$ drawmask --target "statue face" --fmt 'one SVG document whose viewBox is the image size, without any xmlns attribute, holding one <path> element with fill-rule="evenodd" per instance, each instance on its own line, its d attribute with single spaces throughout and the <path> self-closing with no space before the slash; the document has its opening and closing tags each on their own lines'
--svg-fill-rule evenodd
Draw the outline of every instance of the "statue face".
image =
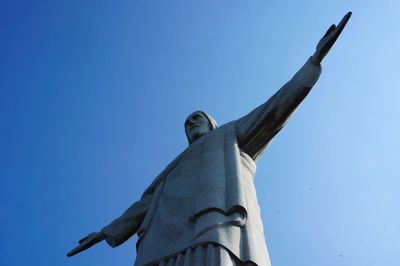
<svg viewBox="0 0 400 266">
<path fill-rule="evenodd" d="M 200 112 L 195 112 L 192 114 L 186 119 L 185 124 L 185 131 L 189 141 L 189 143 L 191 143 L 207 133 L 211 131 L 210 126 L 210 124 L 207 118 Z"/>
</svg>

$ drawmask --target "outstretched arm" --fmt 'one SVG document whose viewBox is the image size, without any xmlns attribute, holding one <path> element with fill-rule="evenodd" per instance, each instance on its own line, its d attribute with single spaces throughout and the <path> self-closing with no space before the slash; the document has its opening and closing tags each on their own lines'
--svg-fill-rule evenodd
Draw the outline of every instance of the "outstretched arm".
<svg viewBox="0 0 400 266">
<path fill-rule="evenodd" d="M 92 233 L 79 241 L 79 245 L 68 253 L 67 256 L 70 257 L 75 255 L 83 251 L 104 240 L 112 247 L 115 247 L 123 243 L 136 233 L 138 233 L 139 238 L 144 234 L 145 226 L 150 220 L 155 208 L 157 200 L 164 183 L 163 178 L 178 164 L 183 153 L 182 153 L 161 172 L 152 182 L 142 195 L 141 199 L 129 207 L 121 216 L 105 227 L 99 232 Z"/>
<path fill-rule="evenodd" d="M 131 236 L 137 232 L 143 220 L 151 202 L 153 195 L 154 190 L 154 186 L 150 186 L 142 196 L 140 200 L 136 202 L 127 209 L 122 215 L 107 226 L 103 228 L 100 232 L 95 232 L 91 233 L 87 236 L 79 241 L 79 245 L 68 253 L 67 256 L 70 257 L 75 255 L 83 251 L 104 240 L 106 240 L 110 246 L 115 247 L 121 244 L 131 237 Z"/>
<path fill-rule="evenodd" d="M 315 52 L 299 71 L 295 74 L 293 78 L 287 83 L 265 103 L 260 106 L 242 118 L 237 121 L 237 135 L 240 148 L 254 159 L 258 158 L 271 140 L 282 128 L 290 116 L 304 99 L 317 81 L 321 72 L 321 67 L 320 63 L 329 51 L 337 39 L 344 28 L 352 13 L 350 12 L 346 14 L 338 25 L 332 25 L 319 42 Z"/>
</svg>

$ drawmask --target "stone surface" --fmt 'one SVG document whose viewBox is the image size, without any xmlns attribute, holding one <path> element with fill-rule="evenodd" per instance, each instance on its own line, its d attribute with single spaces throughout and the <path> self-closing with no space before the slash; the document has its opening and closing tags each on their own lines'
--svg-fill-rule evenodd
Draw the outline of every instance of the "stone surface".
<svg viewBox="0 0 400 266">
<path fill-rule="evenodd" d="M 214 119 L 205 112 L 199 111 L 190 114 L 185 123 L 185 130 L 190 146 L 167 166 L 146 190 L 139 201 L 135 203 L 118 218 L 98 232 L 90 234 L 79 242 L 79 246 L 70 252 L 68 256 L 74 255 L 103 240 L 113 247 L 120 245 L 136 233 L 138 234 L 136 265 L 156 264 L 167 260 L 171 262 L 178 258 L 182 261 L 191 261 L 191 250 L 204 259 L 210 261 L 210 265 L 222 265 L 217 258 L 210 258 L 203 249 L 222 254 L 234 265 L 271 265 L 265 242 L 262 223 L 253 180 L 255 175 L 256 166 L 255 162 L 265 149 L 270 141 L 282 128 L 292 113 L 307 95 L 318 79 L 321 71 L 320 63 L 336 40 L 352 14 L 348 13 L 337 27 L 332 25 L 318 44 L 314 54 L 294 76 L 291 80 L 266 102 L 242 118 L 218 127 Z"/>
</svg>

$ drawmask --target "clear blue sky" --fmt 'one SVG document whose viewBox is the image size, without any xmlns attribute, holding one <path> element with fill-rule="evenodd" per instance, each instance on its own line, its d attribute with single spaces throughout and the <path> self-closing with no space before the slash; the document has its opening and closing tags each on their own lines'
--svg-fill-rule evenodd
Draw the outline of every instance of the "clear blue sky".
<svg viewBox="0 0 400 266">
<path fill-rule="evenodd" d="M 220 125 L 240 117 L 265 101 L 289 79 L 313 52 L 315 46 L 330 24 L 338 22 L 347 11 L 353 11 L 353 15 L 344 32 L 323 63 L 323 74 L 314 89 L 291 120 L 275 139 L 259 161 L 256 183 L 271 260 L 274 266 L 309 266 L 400 265 L 400 225 L 399 118 L 400 4 L 398 0 L 374 1 L 349 0 L 335 1 L 204 1 L 93 1 L 35 1 L 3 0 L 0 5 L 0 173 L 1 179 L 0 208 L 0 265 L 80 266 L 133 265 L 136 236 L 119 248 L 113 249 L 102 243 L 72 258 L 64 256 L 86 234 L 100 229 L 119 215 L 138 198 L 149 183 L 187 144 L 183 129 L 184 118 L 191 112 L 200 109 L 211 113 Z"/>
</svg>

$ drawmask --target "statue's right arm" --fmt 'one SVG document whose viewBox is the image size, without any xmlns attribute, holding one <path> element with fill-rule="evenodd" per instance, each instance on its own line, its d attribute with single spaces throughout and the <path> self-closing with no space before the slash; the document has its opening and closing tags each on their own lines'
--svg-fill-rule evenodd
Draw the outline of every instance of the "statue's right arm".
<svg viewBox="0 0 400 266">
<path fill-rule="evenodd" d="M 154 190 L 151 185 L 145 192 L 142 196 L 140 200 L 136 202 L 127 209 L 120 217 L 116 219 L 108 225 L 103 228 L 100 232 L 94 232 L 83 238 L 79 241 L 79 245 L 70 251 L 67 255 L 69 257 L 73 256 L 83 251 L 104 240 L 112 247 L 115 247 L 121 244 L 127 240 L 138 231 L 145 216 L 150 204 L 152 200 Z"/>
<path fill-rule="evenodd" d="M 149 219 L 149 214 L 151 217 L 152 210 L 151 206 L 155 206 L 153 203 L 155 202 L 162 188 L 163 181 L 163 177 L 176 166 L 179 161 L 180 155 L 175 160 L 168 165 L 153 181 L 147 188 L 142 195 L 140 200 L 131 205 L 121 216 L 106 226 L 99 232 L 92 233 L 79 241 L 79 245 L 67 254 L 69 257 L 81 252 L 104 240 L 112 247 L 116 247 L 123 243 L 136 233 L 141 234 L 137 231 L 146 224 L 146 219 Z"/>
<path fill-rule="evenodd" d="M 123 214 L 108 225 L 104 227 L 101 231 L 105 236 L 105 239 L 111 247 L 115 247 L 121 244 L 127 240 L 136 233 L 139 229 L 148 209 L 152 199 L 153 194 L 146 191 L 142 196 L 140 200 L 136 202 L 127 209 Z"/>
</svg>

